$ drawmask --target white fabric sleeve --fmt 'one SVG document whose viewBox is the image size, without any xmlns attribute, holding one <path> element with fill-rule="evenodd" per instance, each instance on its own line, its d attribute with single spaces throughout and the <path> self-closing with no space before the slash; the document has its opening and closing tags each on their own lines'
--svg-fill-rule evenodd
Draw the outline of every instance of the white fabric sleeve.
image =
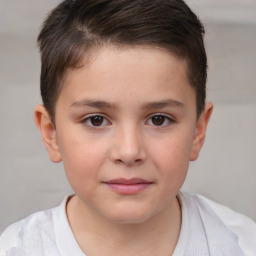
<svg viewBox="0 0 256 256">
<path fill-rule="evenodd" d="M 8 249 L 8 248 L 12 247 L 16 245 L 17 238 L 22 224 L 22 221 L 21 221 L 14 223 L 11 225 L 1 234 L 0 239 L 0 256 L 5 256 Z"/>
<path fill-rule="evenodd" d="M 212 201 L 200 195 L 197 196 L 207 203 L 215 212 L 228 228 L 236 234 L 238 238 L 238 242 L 240 247 L 244 252 L 246 256 L 255 256 L 256 254 L 256 222 L 255 222 L 249 218 L 248 217 L 236 212 L 231 209 L 227 207 Z"/>
</svg>

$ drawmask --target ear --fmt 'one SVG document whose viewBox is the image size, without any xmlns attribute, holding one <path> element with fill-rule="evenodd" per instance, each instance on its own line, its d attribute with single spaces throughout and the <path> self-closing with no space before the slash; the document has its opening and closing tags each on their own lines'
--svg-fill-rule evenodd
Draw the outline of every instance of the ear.
<svg viewBox="0 0 256 256">
<path fill-rule="evenodd" d="M 37 127 L 41 134 L 42 139 L 46 148 L 48 152 L 49 157 L 51 161 L 57 163 L 61 161 L 62 160 L 61 155 L 59 149 L 57 138 L 56 130 L 54 126 L 51 121 L 51 119 L 48 112 L 45 108 L 45 107 L 41 105 L 37 105 L 34 110 L 35 122 Z"/>
<path fill-rule="evenodd" d="M 201 114 L 197 122 L 195 133 L 193 141 L 193 145 L 191 154 L 190 159 L 190 161 L 194 161 L 198 158 L 199 154 L 200 151 L 203 145 L 205 138 L 208 122 L 210 118 L 213 108 L 213 104 L 211 103 L 206 103 L 204 110 Z"/>
</svg>

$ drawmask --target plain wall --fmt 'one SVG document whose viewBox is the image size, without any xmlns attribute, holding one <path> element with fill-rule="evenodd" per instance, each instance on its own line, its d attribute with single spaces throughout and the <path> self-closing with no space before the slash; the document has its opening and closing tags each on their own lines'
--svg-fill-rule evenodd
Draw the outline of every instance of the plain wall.
<svg viewBox="0 0 256 256">
<path fill-rule="evenodd" d="M 214 110 L 207 134 L 205 145 L 198 160 L 192 163 L 183 190 L 201 194 L 247 215 L 256 220 L 256 91 L 256 6 L 255 1 L 230 1 L 190 0 L 191 7 L 196 11 L 205 23 L 206 31 L 206 45 L 209 61 L 208 99 L 214 103 Z M 42 21 L 48 11 L 60 1 L 54 0 L 0 0 L 0 172 L 0 232 L 9 224 L 24 217 L 33 212 L 55 206 L 60 203 L 63 197 L 71 191 L 63 171 L 62 164 L 54 164 L 50 162 L 33 120 L 33 109 L 36 103 L 41 103 L 39 91 L 40 59 L 36 44 L 36 38 Z"/>
</svg>

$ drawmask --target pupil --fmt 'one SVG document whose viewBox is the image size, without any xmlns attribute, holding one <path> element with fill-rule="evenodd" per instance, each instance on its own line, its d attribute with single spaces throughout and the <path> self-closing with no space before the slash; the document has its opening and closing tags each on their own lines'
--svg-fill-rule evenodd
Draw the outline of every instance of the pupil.
<svg viewBox="0 0 256 256">
<path fill-rule="evenodd" d="M 156 116 L 152 118 L 152 121 L 154 125 L 158 125 L 158 126 L 163 124 L 165 119 L 165 117 L 161 116 Z"/>
<path fill-rule="evenodd" d="M 100 126 L 103 122 L 103 117 L 100 116 L 96 116 L 91 118 L 91 123 L 95 126 Z"/>
</svg>

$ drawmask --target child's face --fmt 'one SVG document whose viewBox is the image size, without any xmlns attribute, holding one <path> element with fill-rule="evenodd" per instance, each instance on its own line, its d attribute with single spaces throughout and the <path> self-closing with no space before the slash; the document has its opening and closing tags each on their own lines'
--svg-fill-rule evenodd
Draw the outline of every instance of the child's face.
<svg viewBox="0 0 256 256">
<path fill-rule="evenodd" d="M 124 223 L 137 223 L 147 220 L 171 206 L 186 176 L 190 160 L 195 160 L 202 145 L 210 107 L 197 122 L 195 94 L 187 79 L 185 62 L 177 59 L 169 53 L 149 47 L 139 47 L 131 49 L 124 48 L 106 47 L 99 50 L 92 61 L 83 68 L 69 71 L 62 91 L 56 104 L 56 131 L 52 130 L 50 138 L 52 144 L 47 146 L 50 158 L 55 162 L 62 161 L 69 181 L 80 201 L 81 205 L 112 221 Z"/>
</svg>

